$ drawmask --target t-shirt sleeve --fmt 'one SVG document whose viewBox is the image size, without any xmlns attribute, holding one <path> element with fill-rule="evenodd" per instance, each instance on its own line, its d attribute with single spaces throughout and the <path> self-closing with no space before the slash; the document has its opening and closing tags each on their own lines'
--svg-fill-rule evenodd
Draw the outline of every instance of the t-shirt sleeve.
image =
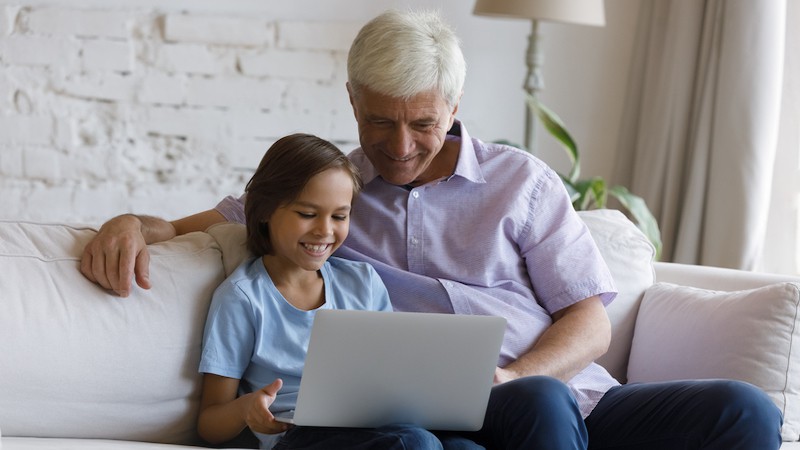
<svg viewBox="0 0 800 450">
<path fill-rule="evenodd" d="M 253 311 L 248 298 L 234 283 L 227 280 L 215 291 L 206 321 L 202 345 L 202 351 L 199 371 L 203 373 L 210 373 L 231 378 L 241 379 L 251 360 L 255 343 L 256 328 Z"/>
<path fill-rule="evenodd" d="M 245 224 L 244 202 L 247 194 L 243 194 L 238 198 L 231 196 L 226 197 L 216 205 L 214 209 L 217 211 L 229 222 Z"/>
<path fill-rule="evenodd" d="M 368 264 L 373 294 L 373 309 L 377 311 L 392 311 L 393 309 L 390 300 L 387 288 L 380 277 L 372 266 Z"/>
</svg>

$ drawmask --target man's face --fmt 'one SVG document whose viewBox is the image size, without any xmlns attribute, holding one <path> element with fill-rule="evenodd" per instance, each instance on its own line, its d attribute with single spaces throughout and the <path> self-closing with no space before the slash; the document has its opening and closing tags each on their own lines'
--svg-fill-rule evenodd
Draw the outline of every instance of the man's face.
<svg viewBox="0 0 800 450">
<path fill-rule="evenodd" d="M 443 152 L 446 133 L 453 124 L 457 107 L 449 107 L 446 101 L 436 92 L 424 92 L 405 100 L 380 94 L 365 88 L 355 94 L 348 84 L 351 103 L 358 123 L 360 144 L 366 155 L 383 179 L 395 185 L 404 185 L 409 184 L 417 186 L 453 173 L 457 156 L 457 149 Z"/>
</svg>

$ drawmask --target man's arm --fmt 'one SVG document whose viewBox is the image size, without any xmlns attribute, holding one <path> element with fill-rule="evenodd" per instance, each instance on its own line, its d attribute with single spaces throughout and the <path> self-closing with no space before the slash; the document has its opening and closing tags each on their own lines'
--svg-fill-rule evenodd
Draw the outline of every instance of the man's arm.
<svg viewBox="0 0 800 450">
<path fill-rule="evenodd" d="M 607 351 L 611 338 L 611 325 L 600 297 L 594 296 L 576 303 L 552 314 L 553 323 L 543 334 L 530 351 L 522 355 L 514 362 L 503 368 L 498 368 L 495 375 L 495 383 L 501 383 L 525 376 L 538 375 L 547 375 L 566 382 Z"/>
<path fill-rule="evenodd" d="M 202 231 L 214 224 L 225 221 L 224 217 L 214 209 L 171 222 L 155 217 L 127 214 L 115 217 L 104 224 L 93 239 L 89 242 L 83 251 L 80 268 L 85 277 L 107 289 L 113 290 L 122 297 L 126 297 L 130 291 L 134 277 L 140 287 L 147 289 L 151 287 L 149 279 L 149 255 L 146 245 L 160 242 L 194 231 Z"/>
</svg>

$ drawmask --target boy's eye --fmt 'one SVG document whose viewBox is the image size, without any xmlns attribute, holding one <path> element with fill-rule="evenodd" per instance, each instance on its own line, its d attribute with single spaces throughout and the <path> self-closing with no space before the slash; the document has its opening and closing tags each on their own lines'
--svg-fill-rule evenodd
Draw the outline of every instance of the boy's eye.
<svg viewBox="0 0 800 450">
<path fill-rule="evenodd" d="M 315 214 L 306 212 L 298 211 L 297 214 L 301 216 L 303 218 L 311 218 L 315 217 Z"/>
<path fill-rule="evenodd" d="M 343 221 L 347 220 L 348 216 L 346 215 L 334 215 L 333 217 L 334 219 L 339 221 Z"/>
</svg>

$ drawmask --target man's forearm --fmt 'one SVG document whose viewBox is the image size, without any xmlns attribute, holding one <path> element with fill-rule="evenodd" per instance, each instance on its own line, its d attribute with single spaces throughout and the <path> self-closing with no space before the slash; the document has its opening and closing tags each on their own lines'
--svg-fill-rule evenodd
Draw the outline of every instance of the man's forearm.
<svg viewBox="0 0 800 450">
<path fill-rule="evenodd" d="M 534 375 L 544 375 L 554 377 L 566 382 L 607 351 L 611 334 L 610 322 L 599 298 L 593 297 L 573 305 L 562 313 L 554 315 L 554 322 L 540 338 L 528 353 L 522 355 L 515 361 L 503 369 L 513 374 L 511 378 Z"/>
</svg>

